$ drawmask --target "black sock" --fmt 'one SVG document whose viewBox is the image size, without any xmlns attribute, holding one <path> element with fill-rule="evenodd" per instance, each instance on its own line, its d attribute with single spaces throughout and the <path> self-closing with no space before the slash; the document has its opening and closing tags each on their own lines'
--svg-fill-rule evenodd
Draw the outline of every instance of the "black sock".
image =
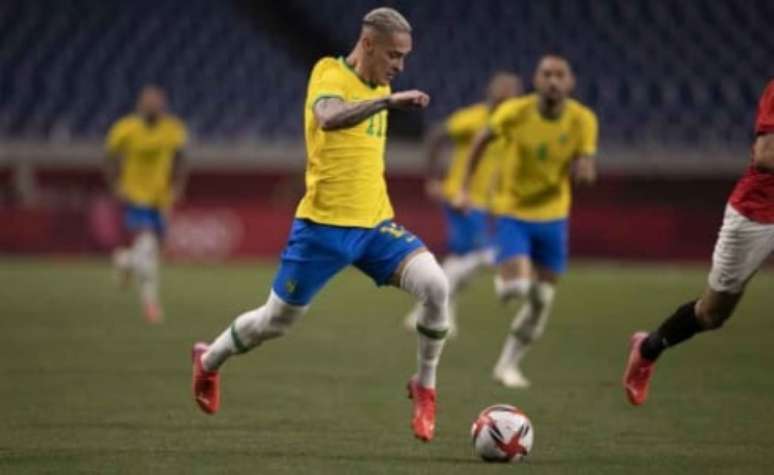
<svg viewBox="0 0 774 475">
<path fill-rule="evenodd" d="M 643 342 L 640 348 L 640 353 L 643 358 L 654 361 L 659 357 L 662 351 L 668 347 L 674 346 L 690 338 L 697 333 L 703 330 L 695 313 L 696 300 L 680 306 L 669 318 L 666 319 L 656 331 L 651 333 Z"/>
</svg>

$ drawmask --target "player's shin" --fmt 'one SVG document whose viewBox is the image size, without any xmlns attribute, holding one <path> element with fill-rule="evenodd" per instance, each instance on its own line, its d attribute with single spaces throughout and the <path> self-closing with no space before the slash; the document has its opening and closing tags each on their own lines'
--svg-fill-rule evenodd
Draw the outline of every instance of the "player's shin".
<svg viewBox="0 0 774 475">
<path fill-rule="evenodd" d="M 141 300 L 148 316 L 155 319 L 160 311 L 159 288 L 160 284 L 159 271 L 159 254 L 160 254 L 158 237 L 152 231 L 144 231 L 137 236 L 134 241 L 131 252 L 132 256 L 132 265 L 138 284 Z"/>
<path fill-rule="evenodd" d="M 219 335 L 202 356 L 202 365 L 206 371 L 217 371 L 222 364 L 230 357 L 236 354 L 244 353 L 259 345 L 264 341 L 281 336 L 307 311 L 308 306 L 297 306 L 286 303 L 272 291 L 266 303 L 257 309 L 246 312 L 238 316 L 229 327 Z"/>
<path fill-rule="evenodd" d="M 531 287 L 528 299 L 518 312 L 512 323 L 511 328 L 496 366 L 495 374 L 509 368 L 516 368 L 531 344 L 543 335 L 551 311 L 555 295 L 555 286 L 547 282 L 537 282 Z"/>
<path fill-rule="evenodd" d="M 704 330 L 696 314 L 696 301 L 692 301 L 682 305 L 653 332 L 643 341 L 640 347 L 640 353 L 643 358 L 654 362 L 666 348 L 674 346 L 690 338 L 697 333 Z"/>
<path fill-rule="evenodd" d="M 498 275 L 494 278 L 495 291 L 499 299 L 503 302 L 507 302 L 513 300 L 522 300 L 528 296 L 532 283 L 529 278 L 519 278 L 505 279 Z"/>
<path fill-rule="evenodd" d="M 476 272 L 488 263 L 488 251 L 474 251 L 461 256 L 455 255 L 451 255 L 445 258 L 442 264 L 442 268 L 448 279 L 451 296 L 455 294 L 466 285 L 467 285 Z"/>
<path fill-rule="evenodd" d="M 418 298 L 421 303 L 421 310 L 417 318 L 418 344 L 418 369 L 417 376 L 419 384 L 426 388 L 434 388 L 436 384 L 436 371 L 443 348 L 449 324 L 448 308 L 449 290 L 448 280 L 433 256 L 428 252 L 424 252 L 413 257 L 404 268 L 400 281 L 401 288 L 407 291 Z"/>
</svg>

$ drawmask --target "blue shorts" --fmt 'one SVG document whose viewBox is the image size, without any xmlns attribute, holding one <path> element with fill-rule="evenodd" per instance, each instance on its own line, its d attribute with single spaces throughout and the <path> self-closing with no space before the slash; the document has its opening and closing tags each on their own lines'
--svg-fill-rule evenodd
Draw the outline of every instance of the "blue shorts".
<svg viewBox="0 0 774 475">
<path fill-rule="evenodd" d="M 127 230 L 131 232 L 137 232 L 145 230 L 151 230 L 160 236 L 163 235 L 166 227 L 166 221 L 161 211 L 156 208 L 124 204 L 124 225 Z"/>
<path fill-rule="evenodd" d="M 496 263 L 498 264 L 518 256 L 528 256 L 534 264 L 548 269 L 556 273 L 562 273 L 566 270 L 569 252 L 568 247 L 568 219 L 549 221 L 526 221 L 511 217 L 501 216 L 497 218 L 495 239 L 496 253 Z"/>
<path fill-rule="evenodd" d="M 455 209 L 448 205 L 444 205 L 444 210 L 447 223 L 447 241 L 448 251 L 453 254 L 462 255 L 489 247 L 492 243 L 492 235 L 489 216 L 487 212 L 479 209 L 472 209 L 465 213 Z"/>
<path fill-rule="evenodd" d="M 295 305 L 307 305 L 330 278 L 349 265 L 353 265 L 373 279 L 378 286 L 386 284 L 405 257 L 417 249 L 425 246 L 421 240 L 401 226 L 391 220 L 387 220 L 372 228 L 343 227 L 319 224 L 305 219 L 294 219 L 288 242 L 281 256 L 281 263 L 272 286 L 275 293 L 287 303 Z"/>
</svg>

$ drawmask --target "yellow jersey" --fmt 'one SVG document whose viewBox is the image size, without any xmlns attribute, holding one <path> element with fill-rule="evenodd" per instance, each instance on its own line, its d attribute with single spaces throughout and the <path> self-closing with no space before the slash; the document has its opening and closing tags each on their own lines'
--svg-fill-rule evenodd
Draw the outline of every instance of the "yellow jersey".
<svg viewBox="0 0 774 475">
<path fill-rule="evenodd" d="M 442 191 L 445 198 L 449 201 L 453 201 L 458 195 L 461 189 L 464 175 L 468 161 L 473 139 L 477 133 L 487 126 L 491 113 L 489 108 L 484 102 L 456 110 L 445 122 L 445 129 L 453 144 L 451 161 L 442 184 Z M 500 158 L 503 152 L 502 141 L 495 140 L 486 150 L 470 181 L 469 190 L 470 200 L 474 207 L 485 209 L 490 207 L 495 176 Z"/>
<path fill-rule="evenodd" d="M 553 120 L 542 116 L 538 109 L 538 97 L 534 94 L 526 96 L 505 101 L 493 114 L 489 126 L 496 135 L 506 140 L 509 151 L 502 166 L 493 207 L 495 213 L 527 220 L 546 221 L 562 219 L 568 216 L 571 203 L 571 186 L 570 175 L 572 163 L 578 157 L 595 155 L 597 150 L 598 124 L 596 116 L 591 110 L 575 100 L 568 99 L 560 116 Z"/>
<path fill-rule="evenodd" d="M 384 173 L 384 157 L 387 129 L 387 110 L 381 111 L 353 127 L 332 131 L 323 131 L 317 123 L 313 109 L 318 100 L 329 97 L 338 97 L 347 102 L 362 101 L 385 97 L 391 93 L 390 87 L 370 84 L 359 77 L 353 68 L 342 58 L 325 57 L 317 62 L 312 71 L 309 82 L 305 104 L 305 135 L 307 154 L 307 163 L 305 176 L 306 192 L 297 209 L 296 218 L 305 218 L 318 223 L 338 226 L 372 228 L 381 222 L 394 216 L 393 209 L 388 196 Z"/>
<path fill-rule="evenodd" d="M 177 118 L 170 115 L 162 116 L 151 126 L 137 114 L 130 114 L 117 121 L 109 130 L 106 141 L 106 148 L 111 157 L 121 156 L 122 160 L 118 182 L 118 194 L 129 204 L 146 207 L 163 208 L 171 204 L 171 180 L 175 154 L 184 147 L 187 140 L 187 134 L 184 124 Z"/>
</svg>

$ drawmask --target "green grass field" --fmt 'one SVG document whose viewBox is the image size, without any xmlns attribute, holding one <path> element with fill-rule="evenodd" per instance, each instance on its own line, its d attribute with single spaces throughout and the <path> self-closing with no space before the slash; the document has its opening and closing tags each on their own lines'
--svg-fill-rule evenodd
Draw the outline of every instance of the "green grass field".
<svg viewBox="0 0 774 475">
<path fill-rule="evenodd" d="M 774 462 L 774 352 L 773 273 L 758 274 L 737 314 L 722 332 L 704 335 L 666 355 L 657 371 L 651 399 L 646 407 L 632 408 L 626 403 L 619 382 L 631 330 L 656 325 L 672 308 L 698 293 L 705 279 L 703 268 L 621 266 L 577 263 L 564 281 L 548 332 L 526 359 L 525 370 L 535 386 L 519 393 L 492 384 L 489 373 L 514 309 L 503 309 L 493 300 L 490 277 L 482 276 L 460 299 L 461 336 L 448 345 L 439 373 L 439 416 L 436 440 L 425 446 L 411 437 L 404 383 L 414 368 L 415 340 L 399 323 L 411 300 L 395 288 L 379 290 L 354 270 L 340 275 L 319 296 L 307 318 L 288 336 L 231 361 L 223 371 L 223 406 L 216 417 L 199 413 L 189 395 L 191 342 L 214 337 L 240 311 L 263 303 L 274 267 L 261 264 L 168 267 L 164 273 L 167 323 L 148 327 L 139 316 L 133 293 L 121 293 L 113 287 L 106 261 L 2 259 L 0 265 L 0 473 L 275 473 L 338 474 L 396 473 L 411 474 L 527 473 L 560 474 L 772 473 Z M 478 410 L 498 401 L 522 406 L 535 424 L 536 442 L 528 461 L 520 466 L 486 465 L 472 456 L 468 430 Z"/>
</svg>

